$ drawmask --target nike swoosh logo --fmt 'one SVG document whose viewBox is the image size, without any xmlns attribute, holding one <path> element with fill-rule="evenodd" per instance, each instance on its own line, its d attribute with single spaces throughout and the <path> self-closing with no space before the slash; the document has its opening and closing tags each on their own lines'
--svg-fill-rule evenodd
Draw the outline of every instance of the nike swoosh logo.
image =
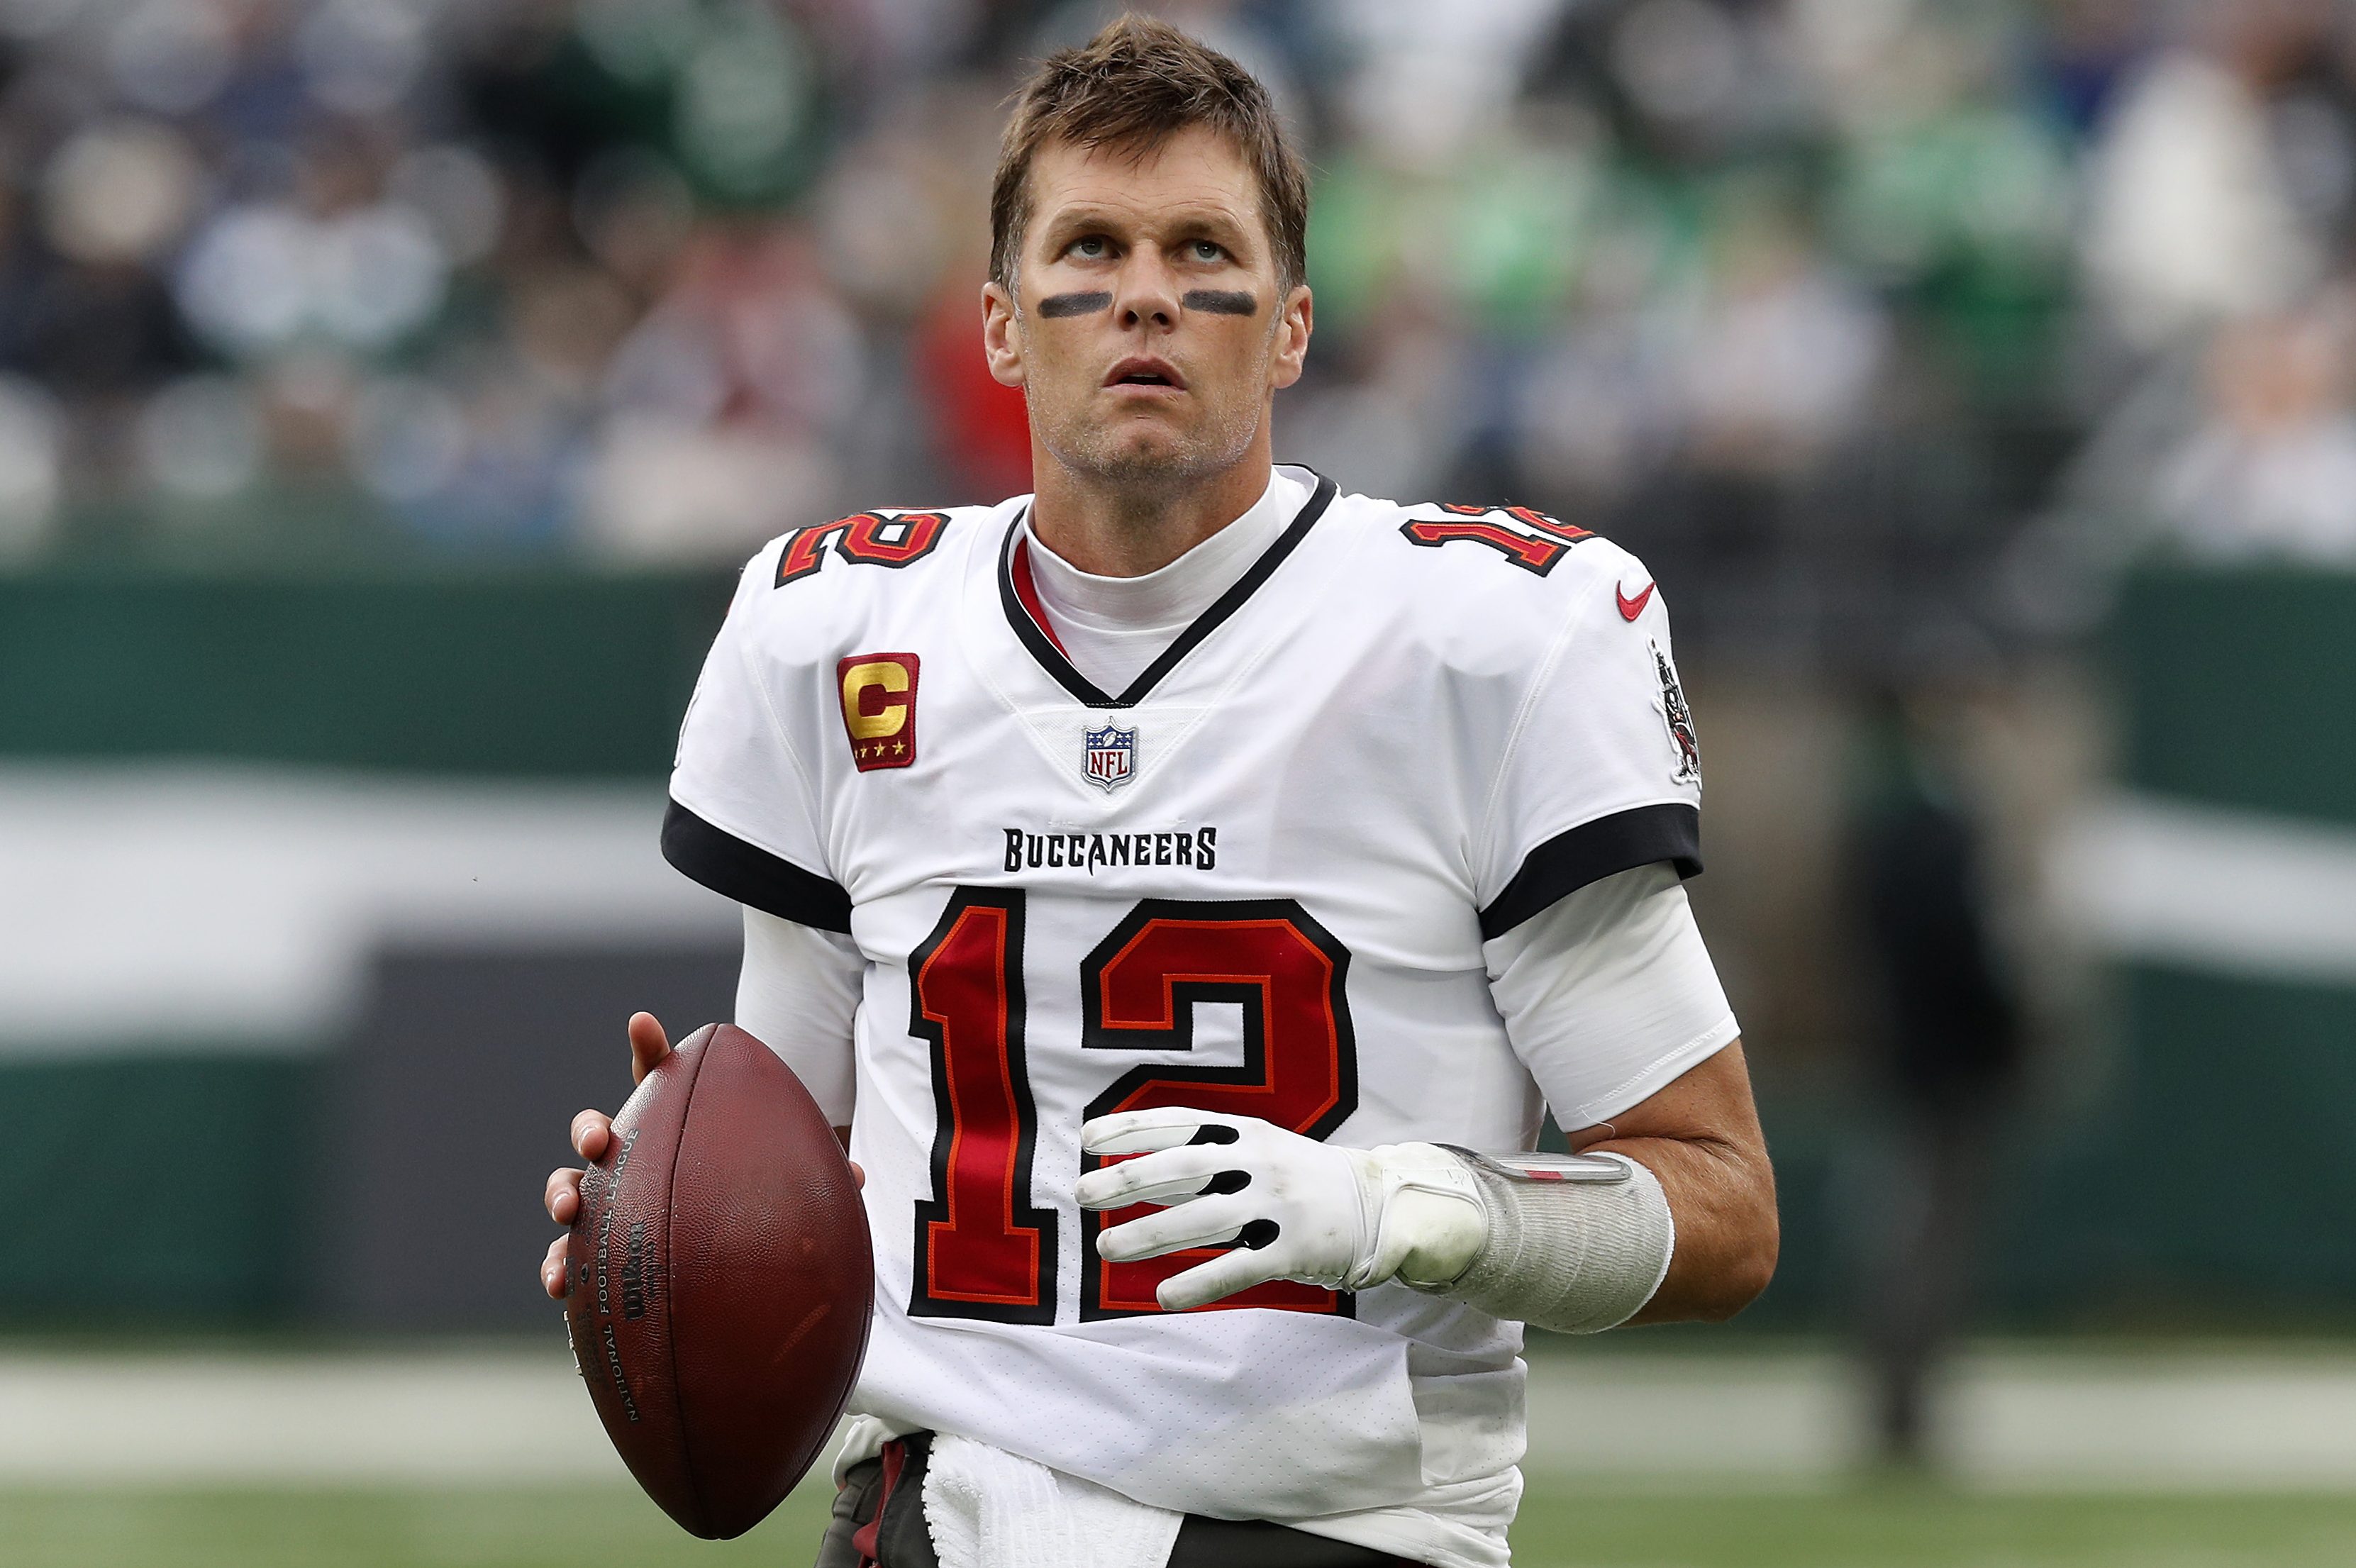
<svg viewBox="0 0 2356 1568">
<path fill-rule="evenodd" d="M 1633 622 L 1643 611 L 1654 593 L 1657 583 L 1648 582 L 1640 593 L 1632 598 L 1621 591 L 1615 583 L 1615 596 L 1620 613 L 1626 621 Z"/>
</svg>

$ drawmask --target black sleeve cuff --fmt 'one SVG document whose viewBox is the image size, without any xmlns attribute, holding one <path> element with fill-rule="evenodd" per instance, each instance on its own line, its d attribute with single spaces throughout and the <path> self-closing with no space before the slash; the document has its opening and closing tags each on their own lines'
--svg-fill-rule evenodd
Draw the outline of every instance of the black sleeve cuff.
<svg viewBox="0 0 2356 1568">
<path fill-rule="evenodd" d="M 1681 802 L 1635 808 L 1599 818 L 1565 832 L 1531 851 L 1509 884 L 1478 917 L 1482 940 L 1493 940 L 1545 910 L 1570 893 L 1607 875 L 1658 862 L 1670 862 L 1684 879 L 1700 874 L 1698 808 Z"/>
<path fill-rule="evenodd" d="M 851 929 L 851 899 L 842 886 L 719 829 L 674 800 L 669 803 L 660 835 L 664 857 L 685 875 L 732 899 L 776 917 L 819 929 L 848 934 Z"/>
</svg>

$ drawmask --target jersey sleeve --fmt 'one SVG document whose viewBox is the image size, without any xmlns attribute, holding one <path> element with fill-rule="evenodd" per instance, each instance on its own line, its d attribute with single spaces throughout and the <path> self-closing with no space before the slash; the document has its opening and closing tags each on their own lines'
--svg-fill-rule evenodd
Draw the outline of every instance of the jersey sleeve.
<svg viewBox="0 0 2356 1568">
<path fill-rule="evenodd" d="M 1653 863 L 1590 884 L 1483 946 L 1492 992 L 1515 1053 L 1524 1062 L 1562 1128 L 1574 1131 L 1610 1120 L 1644 1100 L 1736 1038 L 1740 1031 L 1676 875 L 1668 865 Z"/>
<path fill-rule="evenodd" d="M 849 933 L 851 901 L 827 868 L 814 781 L 779 717 L 758 643 L 755 604 L 768 575 L 766 550 L 749 567 L 706 660 L 683 722 L 662 832 L 664 856 L 684 875 L 755 910 L 824 930 Z"/>
<path fill-rule="evenodd" d="M 849 1126 L 854 1105 L 854 1023 L 863 984 L 864 959 L 849 937 L 776 918 L 748 907 L 744 912 L 744 950 L 736 998 L 735 1023 L 766 1045 L 798 1075 L 833 1127 Z"/>
<path fill-rule="evenodd" d="M 1473 870 L 1483 940 L 1501 936 L 1584 886 L 1636 866 L 1665 862 L 1682 877 L 1699 874 L 1700 758 L 1693 722 L 1671 653 L 1666 611 L 1642 567 L 1615 551 L 1629 565 L 1621 581 L 1595 583 L 1547 653 L 1509 734 L 1475 853 Z"/>
</svg>

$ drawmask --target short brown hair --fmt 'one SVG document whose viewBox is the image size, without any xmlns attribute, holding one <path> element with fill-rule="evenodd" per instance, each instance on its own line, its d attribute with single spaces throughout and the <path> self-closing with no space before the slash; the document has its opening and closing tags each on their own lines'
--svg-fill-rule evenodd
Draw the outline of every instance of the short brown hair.
<svg viewBox="0 0 2356 1568">
<path fill-rule="evenodd" d="M 991 197 L 991 279 L 1008 285 L 1029 215 L 1028 172 L 1037 151 L 1053 142 L 1134 149 L 1141 158 L 1189 126 L 1204 125 L 1226 137 L 1252 166 L 1281 286 L 1289 288 L 1304 280 L 1309 181 L 1302 163 L 1287 143 L 1269 97 L 1260 82 L 1232 60 L 1162 21 L 1126 16 L 1104 28 L 1086 45 L 1057 51 L 1044 59 L 1021 90 L 1003 137 Z"/>
</svg>

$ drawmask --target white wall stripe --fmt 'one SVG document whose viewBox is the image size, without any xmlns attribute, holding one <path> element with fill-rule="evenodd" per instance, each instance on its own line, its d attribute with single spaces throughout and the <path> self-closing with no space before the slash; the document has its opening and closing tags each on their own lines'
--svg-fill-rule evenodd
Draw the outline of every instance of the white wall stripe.
<svg viewBox="0 0 2356 1568">
<path fill-rule="evenodd" d="M 2057 908 L 2098 946 L 2117 955 L 2205 971 L 2306 983 L 2356 983 L 2356 829 L 2133 795 L 2114 795 L 2088 806 L 2058 834 L 2048 862 L 2050 893 Z"/>
<path fill-rule="evenodd" d="M 663 796 L 659 787 L 435 781 L 223 768 L 15 768 L 0 769 L 0 1055 L 105 1050 L 127 1042 L 164 1041 L 207 1048 L 293 1052 L 328 1045 L 359 1003 L 369 957 L 390 942 L 449 940 L 522 946 L 562 941 L 724 942 L 738 929 L 735 907 L 669 868 L 658 848 Z"/>
</svg>

